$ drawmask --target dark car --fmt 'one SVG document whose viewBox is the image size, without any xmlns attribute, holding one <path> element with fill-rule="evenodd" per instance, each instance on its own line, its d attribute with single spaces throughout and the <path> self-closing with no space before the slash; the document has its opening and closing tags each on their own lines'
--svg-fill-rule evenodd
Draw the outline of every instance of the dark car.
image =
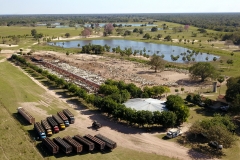
<svg viewBox="0 0 240 160">
<path fill-rule="evenodd" d="M 221 145 L 217 143 L 219 142 L 214 141 L 210 141 L 208 144 L 209 146 L 217 149 L 222 149 L 224 147 Z"/>
</svg>

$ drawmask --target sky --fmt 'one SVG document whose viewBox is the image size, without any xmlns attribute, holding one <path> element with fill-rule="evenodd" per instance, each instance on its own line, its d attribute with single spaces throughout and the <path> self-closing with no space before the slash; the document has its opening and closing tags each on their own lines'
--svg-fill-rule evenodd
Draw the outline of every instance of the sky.
<svg viewBox="0 0 240 160">
<path fill-rule="evenodd" d="M 119 13 L 194 13 L 233 12 L 240 12 L 240 4 L 239 0 L 0 0 L 0 14 L 63 14 L 96 14 Z"/>
</svg>

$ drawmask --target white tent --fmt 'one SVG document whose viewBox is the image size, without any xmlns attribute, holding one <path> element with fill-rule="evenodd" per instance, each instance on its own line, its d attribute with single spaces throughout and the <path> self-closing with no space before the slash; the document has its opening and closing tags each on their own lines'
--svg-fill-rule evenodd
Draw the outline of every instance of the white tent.
<svg viewBox="0 0 240 160">
<path fill-rule="evenodd" d="M 129 108 L 131 108 L 137 110 L 147 110 L 152 112 L 157 111 L 163 112 L 161 111 L 167 110 L 167 108 L 165 106 L 165 101 L 157 100 L 159 99 L 145 98 L 134 98 L 136 99 L 131 99 L 124 103 L 125 106 Z"/>
</svg>

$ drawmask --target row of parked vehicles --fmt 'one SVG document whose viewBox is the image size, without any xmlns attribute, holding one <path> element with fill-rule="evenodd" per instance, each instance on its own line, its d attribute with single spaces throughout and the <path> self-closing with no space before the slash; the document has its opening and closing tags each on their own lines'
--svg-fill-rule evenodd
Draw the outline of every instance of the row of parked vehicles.
<svg viewBox="0 0 240 160">
<path fill-rule="evenodd" d="M 18 113 L 20 113 L 30 124 L 34 124 L 34 128 L 36 131 L 38 135 L 39 139 L 43 139 L 47 137 L 46 136 L 50 137 L 54 132 L 54 134 L 60 132 L 58 131 L 63 130 L 71 124 L 73 124 L 75 121 L 74 115 L 67 109 L 65 109 L 62 111 L 57 112 L 57 114 L 50 117 L 48 117 L 44 120 L 41 120 L 41 124 L 40 122 L 35 122 L 35 118 L 32 117 L 26 110 L 21 107 L 18 107 Z"/>
</svg>

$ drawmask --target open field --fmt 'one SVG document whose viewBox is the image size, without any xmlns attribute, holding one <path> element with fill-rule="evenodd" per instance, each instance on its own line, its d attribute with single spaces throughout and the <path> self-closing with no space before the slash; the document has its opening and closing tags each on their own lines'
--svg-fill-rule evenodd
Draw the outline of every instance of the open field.
<svg viewBox="0 0 240 160">
<path fill-rule="evenodd" d="M 26 130 L 23 130 L 23 128 L 22 124 L 17 121 L 17 120 L 13 118 L 12 112 L 8 111 L 8 106 L 6 105 L 0 104 L 0 132 L 1 136 L 0 143 L 0 159 L 4 160 L 11 159 L 26 159 L 27 156 L 29 160 L 30 159 L 42 159 L 42 157 L 39 153 L 35 147 L 35 145 L 31 140 Z M 0 99 L 1 102 L 3 100 L 1 99 Z"/>
</svg>

